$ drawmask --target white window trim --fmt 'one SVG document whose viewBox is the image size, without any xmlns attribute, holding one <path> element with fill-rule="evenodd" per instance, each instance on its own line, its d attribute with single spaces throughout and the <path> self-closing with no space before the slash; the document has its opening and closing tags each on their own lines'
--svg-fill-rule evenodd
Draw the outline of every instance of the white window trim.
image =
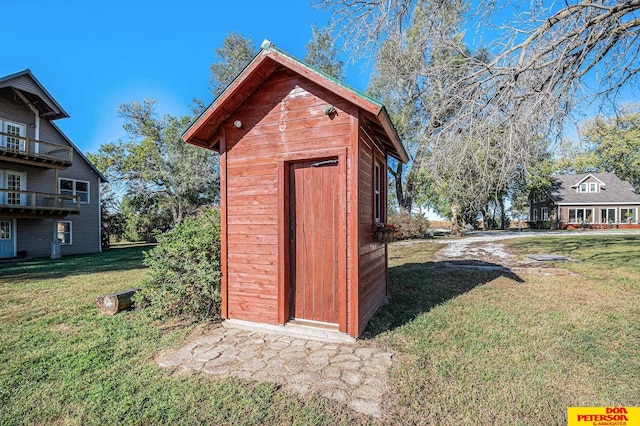
<svg viewBox="0 0 640 426">
<path fill-rule="evenodd" d="M 60 241 L 62 246 L 69 246 L 73 244 L 73 228 L 72 221 L 65 220 L 61 220 L 56 223 L 56 227 L 55 231 L 56 235 L 56 241 Z M 68 223 L 69 225 L 69 242 L 67 243 L 62 242 L 58 237 L 59 233 L 57 227 L 60 223 Z"/>
<path fill-rule="evenodd" d="M 548 219 L 548 208 L 546 207 L 542 207 L 541 210 L 541 221 L 547 221 Z"/>
<path fill-rule="evenodd" d="M 18 240 L 17 227 L 16 220 L 14 219 L 9 219 L 8 221 L 10 225 L 11 238 L 6 240 L 13 240 L 13 255 L 14 257 L 17 253 L 17 244 Z M 8 220 L 6 219 L 2 219 L 2 221 L 6 221 Z"/>
<path fill-rule="evenodd" d="M 382 198 L 382 168 L 379 162 L 375 161 L 374 166 L 374 219 L 376 223 L 381 223 L 382 219 L 382 209 L 383 205 Z"/>
<path fill-rule="evenodd" d="M 27 127 L 26 124 L 4 119 L 0 119 L 0 128 L 3 133 L 7 133 L 7 125 L 11 125 L 17 127 L 21 129 L 19 136 L 23 138 L 26 138 L 26 131 Z M 3 135 L 0 138 L 0 147 L 7 148 L 7 136 Z M 24 139 L 20 139 L 20 151 L 26 151 L 26 139 Z"/>
<path fill-rule="evenodd" d="M 8 237 L 4 236 L 0 234 L 0 240 L 7 241 L 12 240 L 14 235 L 13 226 L 12 220 L 2 219 L 0 221 L 1 224 L 3 222 L 8 224 L 9 228 L 8 226 L 9 233 Z"/>
<path fill-rule="evenodd" d="M 633 223 L 638 223 L 638 209 L 635 207 L 621 207 L 618 212 L 619 217 L 619 221 L 621 224 L 628 223 L 628 218 L 622 214 L 622 210 L 630 211 L 634 211 L 633 219 L 630 223 L 635 224 Z"/>
<path fill-rule="evenodd" d="M 87 185 L 87 200 L 86 202 L 80 201 L 80 204 L 90 204 L 91 199 L 90 190 L 90 181 L 83 180 L 79 179 L 67 178 L 63 177 L 59 177 L 58 182 L 58 193 L 61 194 L 61 181 L 63 180 L 72 181 L 73 183 L 73 194 L 71 195 L 77 195 L 76 188 L 76 184 L 77 182 L 86 183 Z"/>
<path fill-rule="evenodd" d="M 593 208 L 576 207 L 574 208 L 569 208 L 568 211 L 568 223 L 577 224 L 585 223 L 592 224 L 597 223 L 597 218 L 593 217 L 595 213 Z M 575 216 L 575 221 L 571 223 L 571 217 L 570 213 L 571 209 L 576 211 Z M 583 216 L 582 221 L 578 221 L 578 216 L 577 211 L 580 211 L 579 210 L 583 211 Z M 588 216 L 587 213 L 589 210 L 591 213 L 591 221 L 586 220 Z"/>
<path fill-rule="evenodd" d="M 27 172 L 8 169 L 0 169 L 0 190 L 4 190 L 0 194 L 0 204 L 5 204 L 7 201 L 7 192 L 8 188 L 7 175 L 9 174 L 20 175 L 20 186 L 19 191 L 27 191 Z M 26 205 L 27 201 L 26 198 L 26 194 L 20 194 L 20 205 Z"/>
<path fill-rule="evenodd" d="M 599 192 L 599 186 L 598 182 L 583 182 L 579 184 L 578 189 L 578 193 L 595 193 Z"/>
<path fill-rule="evenodd" d="M 618 217 L 619 213 L 618 209 L 614 208 L 606 207 L 604 208 L 600 208 L 600 215 L 599 220 L 601 224 L 618 223 L 619 223 Z M 613 221 L 611 218 L 609 214 L 610 209 L 614 212 L 614 216 Z M 605 216 L 604 218 L 604 222 L 603 219 L 603 211 Z"/>
</svg>

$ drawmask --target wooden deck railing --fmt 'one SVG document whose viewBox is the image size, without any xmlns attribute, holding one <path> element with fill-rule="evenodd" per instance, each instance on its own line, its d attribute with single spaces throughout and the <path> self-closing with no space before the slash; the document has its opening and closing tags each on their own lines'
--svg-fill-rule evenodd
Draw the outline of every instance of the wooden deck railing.
<svg viewBox="0 0 640 426">
<path fill-rule="evenodd" d="M 37 161 L 57 163 L 70 165 L 73 161 L 73 151 L 72 147 L 47 142 L 14 135 L 2 132 L 0 132 L 0 156 L 8 156 L 21 157 Z"/>
<path fill-rule="evenodd" d="M 22 212 L 26 211 L 39 212 L 59 212 L 78 213 L 80 210 L 80 198 L 76 195 L 68 195 L 44 193 L 27 191 L 20 191 L 5 189 L 0 189 L 0 212 L 5 211 L 17 211 Z"/>
</svg>

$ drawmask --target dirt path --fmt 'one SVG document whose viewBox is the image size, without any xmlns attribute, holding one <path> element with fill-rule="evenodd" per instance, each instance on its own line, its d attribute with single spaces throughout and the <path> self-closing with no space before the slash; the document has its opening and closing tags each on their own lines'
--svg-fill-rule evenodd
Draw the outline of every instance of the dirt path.
<svg viewBox="0 0 640 426">
<path fill-rule="evenodd" d="M 547 275 L 574 275 L 566 269 L 559 269 L 554 261 L 540 261 L 528 258 L 524 259 L 518 259 L 510 253 L 503 242 L 508 239 L 529 237 L 566 236 L 618 235 L 638 232 L 622 231 L 595 231 L 568 233 L 563 231 L 537 232 L 475 232 L 463 238 L 452 238 L 433 240 L 443 246 L 436 254 L 437 260 L 444 262 L 448 267 L 476 267 L 480 269 L 504 268 L 516 272 L 524 272 Z"/>
</svg>

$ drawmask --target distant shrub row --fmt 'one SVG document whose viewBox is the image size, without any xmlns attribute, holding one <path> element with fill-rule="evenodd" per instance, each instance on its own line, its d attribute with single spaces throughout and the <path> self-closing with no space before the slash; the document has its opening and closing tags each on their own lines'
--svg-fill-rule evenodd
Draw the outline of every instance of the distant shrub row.
<svg viewBox="0 0 640 426">
<path fill-rule="evenodd" d="M 420 214 L 410 214 L 406 212 L 402 212 L 398 213 L 389 214 L 387 222 L 399 229 L 395 233 L 396 239 L 412 239 L 429 237 L 433 235 L 430 231 L 430 221 Z"/>
</svg>

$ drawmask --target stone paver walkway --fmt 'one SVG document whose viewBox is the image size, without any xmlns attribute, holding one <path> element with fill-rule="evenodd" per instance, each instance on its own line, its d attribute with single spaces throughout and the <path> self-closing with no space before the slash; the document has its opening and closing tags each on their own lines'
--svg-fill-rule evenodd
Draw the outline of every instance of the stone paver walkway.
<svg viewBox="0 0 640 426">
<path fill-rule="evenodd" d="M 391 366 L 393 354 L 373 347 L 370 343 L 361 341 L 345 342 L 331 342 L 275 333 L 248 330 L 227 326 L 221 326 L 174 352 L 162 354 L 157 361 L 161 367 L 179 367 L 183 369 L 200 371 L 213 376 L 233 376 L 244 379 L 277 383 L 287 390 L 301 394 L 312 392 L 344 403 L 356 411 L 377 417 L 381 416 L 381 401 L 387 385 L 388 371 Z"/>
</svg>

